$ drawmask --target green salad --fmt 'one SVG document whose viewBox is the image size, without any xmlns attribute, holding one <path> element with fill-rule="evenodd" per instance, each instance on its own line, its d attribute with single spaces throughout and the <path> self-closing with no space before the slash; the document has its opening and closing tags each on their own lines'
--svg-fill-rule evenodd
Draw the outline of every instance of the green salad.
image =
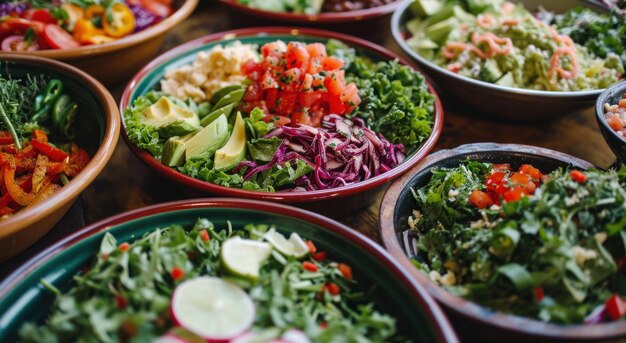
<svg viewBox="0 0 626 343">
<path fill-rule="evenodd" d="M 504 86 L 547 91 L 576 91 L 602 89 L 618 81 L 625 69 L 620 58 L 624 47 L 619 48 L 619 30 L 615 30 L 617 17 L 602 20 L 607 22 L 585 27 L 586 33 L 577 33 L 571 25 L 571 14 L 556 17 L 556 21 L 546 20 L 549 24 L 537 18 L 520 4 L 515 4 L 501 0 L 478 1 L 474 0 L 448 0 L 444 1 L 416 0 L 411 7 L 414 18 L 407 22 L 406 26 L 411 35 L 407 42 L 409 46 L 422 56 L 451 71 L 467 77 Z M 603 26 L 603 35 L 599 37 L 593 32 Z M 579 19 L 575 9 L 573 13 Z"/>
<path fill-rule="evenodd" d="M 44 324 L 25 324 L 19 333 L 23 342 L 187 342 L 226 341 L 242 343 L 278 341 L 299 342 L 394 342 L 402 340 L 396 333 L 396 321 L 391 316 L 378 312 L 370 299 L 373 289 L 367 291 L 354 277 L 349 265 L 333 261 L 326 252 L 317 250 L 313 242 L 304 240 L 294 233 L 287 239 L 272 226 L 251 224 L 238 231 L 229 226 L 218 230 L 206 219 L 198 219 L 193 227 L 187 228 L 176 225 L 157 229 L 132 243 L 119 243 L 110 233 L 104 236 L 97 257 L 76 276 L 70 289 L 65 294 L 48 284 L 43 284 L 58 296 Z"/>
<path fill-rule="evenodd" d="M 370 179 L 393 169 L 425 142 L 432 133 L 434 121 L 434 98 L 422 74 L 395 61 L 375 61 L 337 40 L 307 43 L 296 41 L 285 42 L 278 40 L 259 46 L 236 41 L 224 46 L 218 45 L 199 53 L 191 64 L 167 70 L 159 86 L 134 100 L 124 113 L 125 128 L 131 143 L 177 171 L 197 179 L 226 187 L 265 192 L 286 191 L 314 191 L 340 187 Z"/>
<path fill-rule="evenodd" d="M 435 168 L 427 185 L 413 190 L 416 206 L 408 221 L 409 233 L 415 237 L 414 264 L 434 281 L 452 293 L 491 309 L 554 323 L 595 323 L 624 318 L 624 309 L 622 297 L 626 295 L 626 167 L 619 171 L 586 171 L 558 169 L 547 175 L 529 165 L 523 165 L 516 171 L 508 165 L 497 165 L 475 161 L 466 161 L 453 168 Z"/>
</svg>

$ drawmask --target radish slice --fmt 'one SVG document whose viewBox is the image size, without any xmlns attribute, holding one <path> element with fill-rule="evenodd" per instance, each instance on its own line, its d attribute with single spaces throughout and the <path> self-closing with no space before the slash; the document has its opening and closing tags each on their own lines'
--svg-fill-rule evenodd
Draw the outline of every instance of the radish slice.
<svg viewBox="0 0 626 343">
<path fill-rule="evenodd" d="M 171 306 L 172 315 L 175 322 L 191 332 L 208 340 L 229 340 L 244 332 L 252 326 L 255 318 L 255 309 L 253 301 L 245 291 L 237 285 L 218 278 L 205 276 L 188 280 L 182 283 L 176 288 L 172 297 Z"/>
<path fill-rule="evenodd" d="M 286 331 L 281 338 L 283 342 L 290 343 L 311 343 L 311 341 L 307 335 L 302 331 L 295 329 L 291 329 L 287 331 Z"/>
<path fill-rule="evenodd" d="M 174 335 L 168 334 L 165 335 L 153 340 L 152 343 L 187 343 L 186 341 Z"/>
<path fill-rule="evenodd" d="M 291 329 L 287 331 L 281 336 L 275 339 L 263 339 L 260 334 L 252 332 L 246 333 L 232 340 L 230 343 L 311 343 L 311 341 L 307 335 L 302 331 L 295 329 Z"/>
</svg>

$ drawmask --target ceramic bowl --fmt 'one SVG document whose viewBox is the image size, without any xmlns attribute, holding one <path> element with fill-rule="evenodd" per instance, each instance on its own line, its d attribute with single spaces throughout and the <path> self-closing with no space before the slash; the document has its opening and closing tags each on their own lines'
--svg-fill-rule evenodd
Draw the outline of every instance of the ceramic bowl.
<svg viewBox="0 0 626 343">
<path fill-rule="evenodd" d="M 235 229 L 249 223 L 275 224 L 284 233 L 296 232 L 303 237 L 314 240 L 319 248 L 329 252 L 333 258 L 351 264 L 357 277 L 377 286 L 380 297 L 374 299 L 382 310 L 398 318 L 398 325 L 401 332 L 419 342 L 445 342 L 454 343 L 458 341 L 447 320 L 437 305 L 415 281 L 381 248 L 369 239 L 343 225 L 313 213 L 282 205 L 255 201 L 227 199 L 199 199 L 158 205 L 125 213 L 87 227 L 46 250 L 8 277 L 0 286 L 0 322 L 3 328 L 0 332 L 0 341 L 5 342 L 15 341 L 17 331 L 22 324 L 28 321 L 42 321 L 54 298 L 53 294 L 41 286 L 40 280 L 46 280 L 62 290 L 67 290 L 71 283 L 72 277 L 80 271 L 85 264 L 90 262 L 99 249 L 99 244 L 105 232 L 110 232 L 121 242 L 132 241 L 157 228 L 175 224 L 186 226 L 192 225 L 198 217 L 208 218 L 218 227 L 224 227 L 229 220 Z"/>
<path fill-rule="evenodd" d="M 268 11 L 250 7 L 241 3 L 237 0 L 218 0 L 218 2 L 241 13 L 269 20 L 301 25 L 304 24 L 320 24 L 343 23 L 352 23 L 367 20 L 386 15 L 394 11 L 403 1 L 397 0 L 385 5 L 359 10 L 340 12 L 323 12 L 316 14 L 304 14 L 281 12 Z"/>
<path fill-rule="evenodd" d="M 9 218 L 0 220 L 0 262 L 12 257 L 37 241 L 57 223 L 84 189 L 97 177 L 111 157 L 118 140 L 120 124 L 119 114 L 115 102 L 109 92 L 97 80 L 74 67 L 57 61 L 31 56 L 5 54 L 0 57 L 1 66 L 14 78 L 24 77 L 28 74 L 37 73 L 60 79 L 64 85 L 64 89 L 71 97 L 79 102 L 80 110 L 76 120 L 77 130 L 77 143 L 89 153 L 91 159 L 87 166 L 67 185 L 41 203 L 24 209 Z"/>
<path fill-rule="evenodd" d="M 609 105 L 617 104 L 622 97 L 623 94 L 626 94 L 626 81 L 623 81 L 608 88 L 598 97 L 595 108 L 596 118 L 601 132 L 605 140 L 618 159 L 618 163 L 626 164 L 626 138 L 617 134 L 607 123 L 604 117 L 604 104 L 611 104 Z"/>
<path fill-rule="evenodd" d="M 592 164 L 572 156 L 544 148 L 512 144 L 479 143 L 466 145 L 450 150 L 442 150 L 430 155 L 410 171 L 391 185 L 384 196 L 381 206 L 379 226 L 382 242 L 391 255 L 439 302 L 449 316 L 460 337 L 472 337 L 481 342 L 505 342 L 604 341 L 626 336 L 626 326 L 624 322 L 616 322 L 593 325 L 578 325 L 562 326 L 493 311 L 451 294 L 434 283 L 413 265 L 408 257 L 404 238 L 401 233 L 408 229 L 407 219 L 416 205 L 409 189 L 426 185 L 431 178 L 430 168 L 458 166 L 461 161 L 468 159 L 496 163 L 510 163 L 515 170 L 522 164 L 529 163 L 545 172 L 549 172 L 561 167 L 571 166 L 582 170 L 592 168 Z"/>
<path fill-rule="evenodd" d="M 193 11 L 197 5 L 199 0 L 173 0 L 175 12 L 157 24 L 140 32 L 106 44 L 83 46 L 71 49 L 47 50 L 19 53 L 22 54 L 50 58 L 71 64 L 85 71 L 107 86 L 114 85 L 128 79 L 148 61 L 157 55 L 169 31 L 184 21 Z"/>
<path fill-rule="evenodd" d="M 435 103 L 433 132 L 417 151 L 407 157 L 405 161 L 388 172 L 362 182 L 338 188 L 303 192 L 277 192 L 273 193 L 249 191 L 221 186 L 193 178 L 177 171 L 160 162 L 147 152 L 139 149 L 129 141 L 126 131 L 122 128 L 123 137 L 135 155 L 158 173 L 173 181 L 199 191 L 224 196 L 281 202 L 297 205 L 332 216 L 345 215 L 370 204 L 376 199 L 377 194 L 385 188 L 388 182 L 396 178 L 425 157 L 435 144 L 441 132 L 443 121 L 443 109 L 435 91 L 429 86 L 436 99 Z M 340 40 L 358 49 L 362 53 L 378 59 L 398 59 L 402 63 L 413 66 L 396 55 L 381 47 L 360 39 L 345 35 L 313 29 L 265 28 L 251 28 L 214 34 L 187 43 L 168 52 L 151 62 L 134 77 L 124 91 L 120 104 L 120 109 L 122 113 L 137 97 L 148 92 L 158 83 L 167 68 L 179 67 L 193 61 L 197 52 L 207 50 L 217 44 L 222 44 L 238 40 L 247 43 L 261 44 L 278 39 L 285 41 L 298 40 L 308 42 L 323 42 L 331 38 Z"/>
<path fill-rule="evenodd" d="M 439 85 L 448 93 L 474 108 L 477 114 L 485 114 L 498 119 L 526 121 L 535 120 L 549 120 L 579 110 L 590 108 L 603 89 L 571 92 L 559 92 L 532 90 L 502 86 L 474 79 L 454 73 L 421 56 L 406 44 L 406 22 L 412 18 L 409 8 L 411 1 L 400 6 L 394 13 L 391 24 L 393 38 L 403 51 L 419 64 L 421 68 L 432 77 L 437 80 Z M 606 11 L 606 9 L 583 0 L 563 0 L 557 1 L 524 0 L 511 2 L 524 4 L 527 9 L 533 10 L 541 6 L 548 10 L 559 12 L 564 12 L 576 6 L 590 7 L 599 11 Z"/>
</svg>

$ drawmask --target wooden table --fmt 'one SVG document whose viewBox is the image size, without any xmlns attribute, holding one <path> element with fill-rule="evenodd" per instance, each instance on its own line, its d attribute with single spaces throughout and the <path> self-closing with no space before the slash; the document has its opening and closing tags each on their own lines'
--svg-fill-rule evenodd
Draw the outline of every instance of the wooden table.
<svg viewBox="0 0 626 343">
<path fill-rule="evenodd" d="M 476 142 L 520 143 L 541 146 L 565 152 L 589 161 L 601 167 L 607 167 L 612 164 L 615 158 L 604 141 L 599 131 L 591 108 L 583 112 L 541 123 L 524 123 L 500 121 L 484 117 L 441 93 L 445 114 L 444 130 L 435 150 L 452 148 L 462 144 Z M 157 203 L 199 197 L 207 197 L 203 194 L 184 190 L 180 186 L 167 181 L 148 168 L 131 153 L 121 137 L 118 145 L 110 162 L 93 184 L 82 193 L 86 224 L 126 211 Z M 189 19 L 170 33 L 164 49 L 168 49 L 189 40 L 211 33 L 227 30 L 238 25 L 231 25 L 232 19 L 227 11 L 216 4 L 204 2 Z M 380 198 L 369 207 L 357 213 L 338 219 L 341 221 L 378 241 L 377 227 Z M 385 30 L 384 46 L 401 54 L 399 47 L 393 41 L 389 32 L 389 23 L 387 19 L 381 26 L 372 30 Z M 119 100 L 123 86 L 111 90 L 115 98 Z M 501 112 L 506 113 L 506 107 Z"/>
</svg>

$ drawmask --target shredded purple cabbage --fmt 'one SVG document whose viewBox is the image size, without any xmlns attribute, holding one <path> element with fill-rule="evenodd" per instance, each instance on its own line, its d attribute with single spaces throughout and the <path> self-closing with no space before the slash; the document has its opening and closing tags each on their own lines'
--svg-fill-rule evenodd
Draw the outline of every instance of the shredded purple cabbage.
<svg viewBox="0 0 626 343">
<path fill-rule="evenodd" d="M 251 161 L 245 161 L 239 164 L 233 171 L 237 173 L 245 167 L 244 180 L 248 180 L 257 174 L 289 161 L 299 159 L 310 165 L 314 170 L 310 176 L 303 176 L 296 180 L 296 187 L 290 191 L 319 190 L 344 186 L 365 180 L 387 172 L 404 160 L 405 156 L 405 150 L 402 144 L 392 144 L 379 134 L 375 133 L 365 126 L 364 120 L 357 118 L 349 120 L 341 116 L 332 114 L 324 117 L 321 129 L 305 125 L 294 127 L 283 126 L 270 132 L 263 138 L 278 137 L 284 139 L 269 163 L 261 165 Z"/>
<path fill-rule="evenodd" d="M 155 24 L 163 18 L 156 16 L 151 12 L 146 9 L 142 6 L 138 5 L 127 4 L 127 5 L 134 15 L 136 24 L 134 32 L 138 32 L 143 30 Z"/>
<path fill-rule="evenodd" d="M 9 16 L 13 14 L 14 13 L 18 15 L 27 10 L 30 6 L 29 4 L 25 2 L 14 3 L 8 2 L 9 3 L 4 2 L 6 3 L 0 3 L 0 17 Z"/>
</svg>

